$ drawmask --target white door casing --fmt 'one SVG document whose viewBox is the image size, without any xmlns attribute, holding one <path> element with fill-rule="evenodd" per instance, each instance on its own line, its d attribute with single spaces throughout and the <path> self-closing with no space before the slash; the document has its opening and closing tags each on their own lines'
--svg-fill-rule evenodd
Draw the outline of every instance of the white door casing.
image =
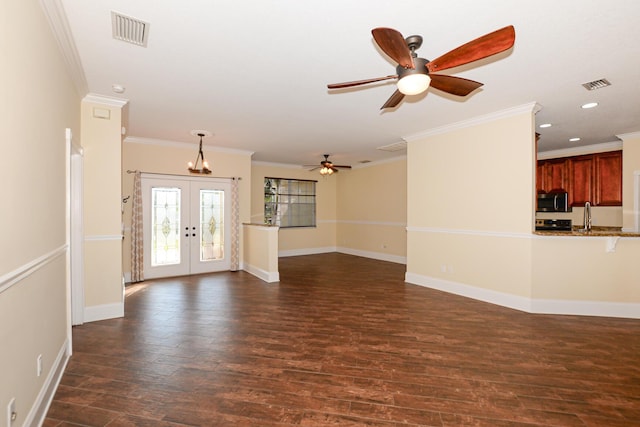
<svg viewBox="0 0 640 427">
<path fill-rule="evenodd" d="M 69 240 L 70 262 L 70 295 L 71 321 L 72 325 L 79 325 L 84 323 L 84 310 L 85 306 L 84 295 L 84 249 L 83 244 L 84 240 L 83 233 L 83 154 L 82 149 L 73 144 L 71 130 L 67 128 L 66 133 L 68 152 L 70 157 L 69 170 L 69 221 L 70 233 Z"/>
<path fill-rule="evenodd" d="M 230 270 L 230 181 L 226 179 L 147 174 L 142 174 L 144 253 L 144 275 L 145 279 L 167 277 Z M 201 216 L 206 209 L 200 202 L 201 194 L 220 198 L 221 204 L 217 220 L 202 222 Z M 217 232 L 216 236 L 222 239 L 218 245 L 212 244 L 211 231 Z M 154 223 L 157 230 L 151 230 Z"/>
</svg>

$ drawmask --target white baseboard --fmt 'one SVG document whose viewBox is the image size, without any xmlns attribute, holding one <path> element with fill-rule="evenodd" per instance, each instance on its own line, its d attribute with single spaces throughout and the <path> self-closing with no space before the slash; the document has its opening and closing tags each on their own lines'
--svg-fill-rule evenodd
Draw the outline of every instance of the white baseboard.
<svg viewBox="0 0 640 427">
<path fill-rule="evenodd" d="M 391 262 L 401 264 L 406 264 L 406 257 L 383 253 L 370 251 L 366 251 L 343 247 L 338 247 L 335 251 L 342 253 L 374 259 L 378 260 Z"/>
<path fill-rule="evenodd" d="M 336 252 L 368 258 L 397 263 L 402 264 L 406 264 L 406 257 L 370 251 L 366 251 L 343 247 L 321 247 L 317 248 L 306 248 L 291 250 L 279 251 L 278 256 L 283 257 L 310 255 Z"/>
<path fill-rule="evenodd" d="M 279 251 L 278 254 L 279 257 L 283 257 L 298 256 L 309 255 L 327 253 L 336 252 L 336 247 L 320 247 L 316 248 L 308 248 L 289 250 Z"/>
<path fill-rule="evenodd" d="M 244 263 L 243 270 L 251 274 L 268 283 L 279 282 L 279 272 L 275 271 L 276 272 L 270 272 L 248 264 Z"/>
<path fill-rule="evenodd" d="M 620 303 L 600 301 L 558 300 L 534 299 L 476 287 L 464 284 L 406 272 L 405 277 L 406 282 L 478 300 L 529 313 L 542 314 L 574 315 L 608 317 L 633 318 L 640 319 L 640 304 L 634 303 Z"/>
<path fill-rule="evenodd" d="M 42 425 L 64 372 L 70 356 L 68 352 L 69 346 L 68 338 L 63 344 L 43 385 L 31 409 L 25 419 L 24 426 L 38 426 Z"/>
<path fill-rule="evenodd" d="M 106 304 L 102 305 L 85 307 L 84 314 L 84 322 L 90 322 L 124 317 L 124 302 L 120 303 Z"/>
<path fill-rule="evenodd" d="M 405 275 L 406 282 L 474 299 L 526 312 L 531 312 L 531 300 L 528 298 L 476 287 L 464 284 L 416 274 L 407 272 Z"/>
<path fill-rule="evenodd" d="M 634 303 L 621 303 L 601 301 L 552 300 L 535 299 L 532 302 L 532 312 L 542 314 L 556 314 L 577 315 L 607 317 L 612 317 L 640 319 L 640 304 Z"/>
</svg>

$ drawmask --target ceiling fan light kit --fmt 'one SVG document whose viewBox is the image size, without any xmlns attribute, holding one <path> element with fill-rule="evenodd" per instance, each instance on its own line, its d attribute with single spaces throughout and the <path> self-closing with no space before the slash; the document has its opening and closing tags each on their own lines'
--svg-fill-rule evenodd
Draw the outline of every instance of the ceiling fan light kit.
<svg viewBox="0 0 640 427">
<path fill-rule="evenodd" d="M 322 167 L 320 170 L 320 174 L 326 176 L 326 175 L 330 175 L 334 172 L 332 168 L 326 167 Z"/>
<path fill-rule="evenodd" d="M 407 95 L 416 95 L 422 93 L 427 90 L 431 82 L 431 78 L 427 74 L 419 73 L 415 73 L 411 74 L 407 73 L 404 77 L 401 77 L 397 84 L 398 89 L 402 94 Z M 415 71 L 414 69 L 409 71 Z"/>
<path fill-rule="evenodd" d="M 383 52 L 397 63 L 396 74 L 377 78 L 332 84 L 327 85 L 329 89 L 338 89 L 362 85 L 392 79 L 397 79 L 397 89 L 383 105 L 382 109 L 395 107 L 402 101 L 405 95 L 415 95 L 425 92 L 430 86 L 442 91 L 458 96 L 466 96 L 484 84 L 479 82 L 450 75 L 436 74 L 436 72 L 477 61 L 504 51 L 512 47 L 515 41 L 515 30 L 513 26 L 508 26 L 466 43 L 431 61 L 417 57 L 416 51 L 422 44 L 422 36 L 414 35 L 404 38 L 401 33 L 394 29 L 382 27 L 372 29 L 372 34 L 377 44 Z"/>
</svg>

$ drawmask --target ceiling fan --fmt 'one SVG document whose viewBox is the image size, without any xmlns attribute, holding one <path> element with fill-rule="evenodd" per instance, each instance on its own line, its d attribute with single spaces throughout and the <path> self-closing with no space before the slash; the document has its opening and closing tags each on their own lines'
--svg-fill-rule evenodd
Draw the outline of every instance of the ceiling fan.
<svg viewBox="0 0 640 427">
<path fill-rule="evenodd" d="M 320 162 L 320 166 L 312 165 L 305 165 L 305 167 L 314 167 L 310 171 L 317 170 L 315 169 L 320 169 L 320 173 L 323 175 L 329 175 L 339 172 L 338 168 L 347 169 L 351 169 L 351 165 L 335 165 L 330 161 L 328 160 L 329 154 L 324 154 L 324 160 Z"/>
<path fill-rule="evenodd" d="M 433 73 L 470 63 L 504 51 L 512 47 L 515 40 L 515 30 L 513 26 L 507 26 L 466 43 L 431 61 L 417 57 L 416 51 L 422 44 L 423 38 L 417 34 L 404 38 L 401 33 L 394 29 L 382 27 L 373 29 L 372 34 L 379 47 L 392 59 L 398 63 L 396 74 L 375 78 L 327 85 L 329 89 L 339 89 L 393 79 L 398 79 L 397 84 L 398 88 L 380 109 L 396 107 L 406 95 L 414 95 L 424 92 L 430 85 L 435 88 L 448 93 L 459 96 L 466 96 L 484 84 L 475 81 L 453 76 Z"/>
</svg>

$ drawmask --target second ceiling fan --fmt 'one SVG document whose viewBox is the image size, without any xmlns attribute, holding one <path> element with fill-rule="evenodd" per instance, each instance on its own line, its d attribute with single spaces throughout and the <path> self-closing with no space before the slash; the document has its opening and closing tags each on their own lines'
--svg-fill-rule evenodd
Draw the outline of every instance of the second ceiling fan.
<svg viewBox="0 0 640 427">
<path fill-rule="evenodd" d="M 305 165 L 305 167 L 314 167 L 310 171 L 317 170 L 315 169 L 320 169 L 320 173 L 323 175 L 330 175 L 339 172 L 338 168 L 351 169 L 351 165 L 334 165 L 328 158 L 330 154 L 324 154 L 324 160 L 320 162 L 320 166 L 314 165 Z"/>
<path fill-rule="evenodd" d="M 406 95 L 414 95 L 424 92 L 430 86 L 448 93 L 459 96 L 466 96 L 484 84 L 469 79 L 434 73 L 447 69 L 470 63 L 504 51 L 512 47 L 515 40 L 515 30 L 513 26 L 508 26 L 466 43 L 431 61 L 417 57 L 416 51 L 422 44 L 422 36 L 414 35 L 404 38 L 401 33 L 394 29 L 381 27 L 372 30 L 373 37 L 380 48 L 392 59 L 398 63 L 396 74 L 370 79 L 332 84 L 327 85 L 329 89 L 338 89 L 362 85 L 375 82 L 393 79 L 398 79 L 398 88 L 380 109 L 396 107 Z"/>
</svg>

